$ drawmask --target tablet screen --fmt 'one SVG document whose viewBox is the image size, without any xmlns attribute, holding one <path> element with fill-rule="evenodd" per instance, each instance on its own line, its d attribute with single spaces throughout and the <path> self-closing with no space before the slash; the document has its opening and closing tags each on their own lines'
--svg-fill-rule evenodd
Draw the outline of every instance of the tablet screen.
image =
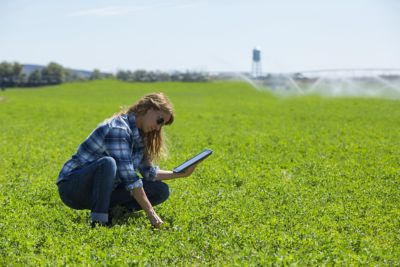
<svg viewBox="0 0 400 267">
<path fill-rule="evenodd" d="M 186 161 L 182 164 L 173 169 L 173 172 L 181 172 L 192 165 L 204 159 L 209 156 L 212 152 L 212 150 L 207 149 L 192 158 Z"/>
</svg>

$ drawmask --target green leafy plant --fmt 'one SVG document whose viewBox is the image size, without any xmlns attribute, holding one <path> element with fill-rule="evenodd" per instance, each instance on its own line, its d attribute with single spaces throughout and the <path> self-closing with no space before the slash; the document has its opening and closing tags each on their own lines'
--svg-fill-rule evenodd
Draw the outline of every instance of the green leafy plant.
<svg viewBox="0 0 400 267">
<path fill-rule="evenodd" d="M 265 92 L 255 91 L 246 84 L 235 82 L 142 84 L 103 80 L 83 83 L 73 83 L 33 90 L 9 90 L 0 93 L 0 155 L 0 265 L 178 265 L 334 265 L 397 265 L 400 261 L 400 182 L 399 101 L 365 98 L 323 98 L 313 96 L 279 99 Z M 166 223 L 161 230 L 152 230 L 143 212 L 127 213 L 122 209 L 114 211 L 119 216 L 113 228 L 91 229 L 88 222 L 89 212 L 72 210 L 64 205 L 59 198 L 55 181 L 62 164 L 74 153 L 77 147 L 98 123 L 118 111 L 117 107 L 130 104 L 147 92 L 164 91 L 175 105 L 176 120 L 171 127 L 166 127 L 169 144 L 170 158 L 159 163 L 163 169 L 171 169 L 189 157 L 206 147 L 213 149 L 215 153 L 200 165 L 191 177 L 168 182 L 171 191 L 170 200 L 155 208 Z"/>
</svg>

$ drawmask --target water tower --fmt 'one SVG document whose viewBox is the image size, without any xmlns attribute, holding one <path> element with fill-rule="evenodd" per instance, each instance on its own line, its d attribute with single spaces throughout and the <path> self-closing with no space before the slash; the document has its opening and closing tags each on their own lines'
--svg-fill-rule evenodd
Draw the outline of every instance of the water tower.
<svg viewBox="0 0 400 267">
<path fill-rule="evenodd" d="M 261 61 L 261 50 L 259 47 L 255 47 L 253 50 L 252 55 L 252 74 L 253 78 L 261 77 L 262 76 Z"/>
</svg>

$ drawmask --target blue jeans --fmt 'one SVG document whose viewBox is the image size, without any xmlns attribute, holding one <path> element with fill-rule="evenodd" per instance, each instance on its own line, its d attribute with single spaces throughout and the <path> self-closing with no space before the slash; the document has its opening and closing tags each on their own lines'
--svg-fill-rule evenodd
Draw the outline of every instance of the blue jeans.
<svg viewBox="0 0 400 267">
<path fill-rule="evenodd" d="M 91 209 L 91 218 L 93 221 L 108 222 L 108 215 L 109 209 L 121 204 L 131 210 L 141 210 L 140 206 L 121 183 L 115 189 L 114 186 L 117 169 L 115 160 L 111 157 L 103 157 L 90 164 L 76 171 L 75 171 L 58 183 L 60 197 L 66 205 L 74 209 Z M 163 202 L 169 197 L 169 189 L 167 184 L 159 181 L 154 182 L 143 180 L 143 187 L 150 202 L 153 206 Z"/>
</svg>

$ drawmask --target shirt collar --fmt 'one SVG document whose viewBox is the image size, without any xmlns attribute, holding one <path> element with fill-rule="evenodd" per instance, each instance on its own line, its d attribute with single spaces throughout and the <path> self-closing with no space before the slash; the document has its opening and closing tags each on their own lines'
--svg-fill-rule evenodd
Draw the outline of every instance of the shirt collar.
<svg viewBox="0 0 400 267">
<path fill-rule="evenodd" d="M 136 118 L 134 114 L 126 114 L 129 124 L 130 129 L 133 131 L 136 129 L 138 129 L 136 125 Z"/>
<path fill-rule="evenodd" d="M 139 130 L 136 125 L 136 118 L 134 114 L 127 114 L 128 122 L 130 128 L 132 132 L 134 139 L 139 140 L 137 139 L 141 140 L 142 139 L 140 134 Z"/>
</svg>

